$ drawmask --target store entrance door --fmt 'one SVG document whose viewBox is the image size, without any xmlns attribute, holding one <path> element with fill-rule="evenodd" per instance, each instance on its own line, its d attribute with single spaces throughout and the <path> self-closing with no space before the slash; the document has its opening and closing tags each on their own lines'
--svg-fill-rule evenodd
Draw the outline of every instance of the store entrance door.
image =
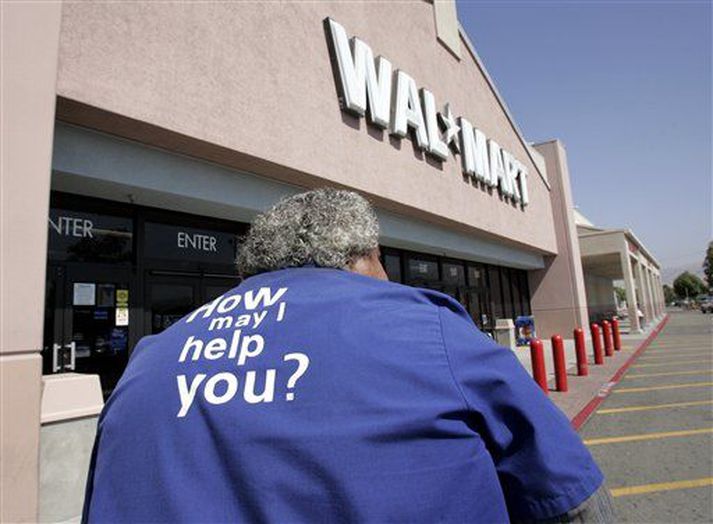
<svg viewBox="0 0 713 524">
<path fill-rule="evenodd" d="M 105 399 L 112 392 L 127 363 L 130 344 L 129 299 L 131 276 L 129 268 L 108 267 L 97 264 L 68 265 L 49 265 L 47 274 L 44 345 L 43 350 L 43 372 L 47 374 L 67 372 L 90 373 L 99 375 Z"/>
<path fill-rule="evenodd" d="M 159 271 L 148 271 L 146 280 L 145 321 L 145 329 L 148 334 L 158 334 L 198 307 L 228 291 L 239 284 L 238 276 L 187 272 Z"/>
</svg>

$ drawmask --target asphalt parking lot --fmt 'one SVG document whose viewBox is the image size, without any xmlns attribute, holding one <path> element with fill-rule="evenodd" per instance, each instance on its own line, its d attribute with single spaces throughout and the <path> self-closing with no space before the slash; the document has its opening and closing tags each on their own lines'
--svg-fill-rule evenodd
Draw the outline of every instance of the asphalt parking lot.
<svg viewBox="0 0 713 524">
<path fill-rule="evenodd" d="M 640 356 L 579 432 L 603 470 L 614 499 L 618 518 L 621 522 L 712 522 L 713 515 L 713 317 L 697 312 L 673 312 L 668 325 Z"/>
</svg>

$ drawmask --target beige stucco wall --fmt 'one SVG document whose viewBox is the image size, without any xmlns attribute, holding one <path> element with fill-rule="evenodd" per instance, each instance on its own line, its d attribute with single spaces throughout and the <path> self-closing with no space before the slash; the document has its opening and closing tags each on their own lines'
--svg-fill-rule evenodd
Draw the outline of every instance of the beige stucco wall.
<svg viewBox="0 0 713 524">
<path fill-rule="evenodd" d="M 0 383 L 0 522 L 36 521 L 37 517 L 39 436 L 40 426 L 41 364 L 47 231 L 51 157 L 55 102 L 55 85 L 60 15 L 60 4 L 53 2 L 2 2 L 2 21 L 2 155 L 0 219 L 0 237 L 2 248 L 0 255 Z"/>
<path fill-rule="evenodd" d="M 65 99 L 131 119 L 124 125 L 104 129 L 117 134 L 132 135 L 132 125 L 143 122 L 177 134 L 170 146 L 179 151 L 200 156 L 196 143 L 221 147 L 220 162 L 305 185 L 333 184 L 354 188 L 374 197 L 380 206 L 544 253 L 557 252 L 548 190 L 476 62 L 463 45 L 460 61 L 437 39 L 432 3 L 415 1 L 372 3 L 288 2 L 210 3 L 64 3 L 57 94 Z M 441 164 L 416 152 L 410 139 L 397 140 L 340 111 L 322 20 L 328 15 L 343 25 L 350 36 L 356 35 L 370 45 L 376 55 L 381 54 L 433 92 L 440 107 L 448 101 L 456 114 L 465 116 L 528 167 L 531 203 L 524 211 L 463 180 L 459 156 Z M 91 111 L 77 111 L 72 120 L 91 126 L 101 126 L 102 118 L 90 118 Z M 142 141 L 157 139 L 158 133 L 145 133 Z M 267 168 L 250 161 L 255 158 L 267 161 Z"/>
<path fill-rule="evenodd" d="M 586 257 L 597 256 L 609 253 L 618 253 L 626 248 L 624 232 L 616 230 L 610 230 L 608 231 L 585 233 L 579 236 L 579 244 L 582 257 Z"/>
<path fill-rule="evenodd" d="M 585 292 L 580 251 L 573 211 L 574 207 L 565 148 L 559 140 L 553 140 L 541 144 L 537 144 L 533 147 L 542 156 L 551 187 L 550 195 L 552 204 L 553 220 L 555 226 L 558 255 L 546 259 L 544 269 L 533 271 L 529 273 L 532 312 L 535 317 L 538 336 L 549 337 L 557 333 L 569 338 L 574 328 L 586 326 L 588 322 L 587 299 Z"/>
</svg>

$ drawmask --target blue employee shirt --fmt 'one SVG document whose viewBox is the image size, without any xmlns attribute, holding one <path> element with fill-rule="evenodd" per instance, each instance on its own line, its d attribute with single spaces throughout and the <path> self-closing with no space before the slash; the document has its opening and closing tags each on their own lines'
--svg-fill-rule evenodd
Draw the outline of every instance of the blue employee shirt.
<svg viewBox="0 0 713 524">
<path fill-rule="evenodd" d="M 342 270 L 302 267 L 252 276 L 236 288 L 192 313 L 159 335 L 144 338 L 135 349 L 124 374 L 101 415 L 87 489 L 84 520 L 114 522 L 195 521 L 206 522 L 313 522 L 317 521 L 502 522 L 513 519 L 543 519 L 562 514 L 586 500 L 602 484 L 602 474 L 562 413 L 545 397 L 512 354 L 476 329 L 463 307 L 445 294 L 381 281 Z"/>
</svg>

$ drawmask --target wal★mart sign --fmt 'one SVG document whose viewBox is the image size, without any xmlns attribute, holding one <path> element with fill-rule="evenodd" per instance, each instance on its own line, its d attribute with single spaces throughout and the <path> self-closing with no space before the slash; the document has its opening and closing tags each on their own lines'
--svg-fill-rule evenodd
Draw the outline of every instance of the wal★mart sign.
<svg viewBox="0 0 713 524">
<path fill-rule="evenodd" d="M 325 23 L 329 47 L 335 67 L 343 108 L 359 116 L 367 115 L 370 123 L 388 131 L 393 135 L 403 138 L 411 131 L 416 146 L 441 161 L 448 160 L 450 150 L 460 154 L 464 173 L 491 187 L 498 187 L 504 196 L 524 207 L 529 203 L 527 185 L 528 172 L 524 165 L 463 117 L 454 118 L 449 104 L 445 104 L 443 111 L 438 111 L 433 93 L 424 88 L 418 89 L 413 78 L 403 71 L 393 69 L 391 62 L 382 56 L 375 58 L 371 49 L 366 43 L 355 37 L 350 40 L 343 26 L 327 17 Z"/>
</svg>

